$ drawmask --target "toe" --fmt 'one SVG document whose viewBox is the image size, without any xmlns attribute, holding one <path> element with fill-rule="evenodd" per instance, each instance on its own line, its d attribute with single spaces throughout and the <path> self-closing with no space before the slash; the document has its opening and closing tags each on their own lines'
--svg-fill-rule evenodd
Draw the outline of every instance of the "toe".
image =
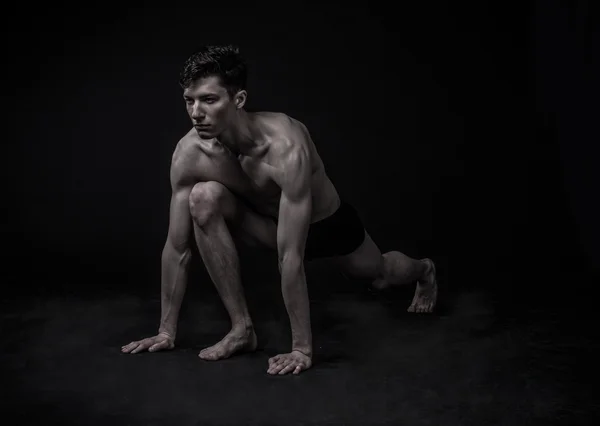
<svg viewBox="0 0 600 426">
<path fill-rule="evenodd" d="M 224 357 L 225 353 L 226 352 L 222 349 L 224 348 L 218 348 L 214 350 L 209 354 L 209 359 L 212 360 L 218 360 Z"/>
</svg>

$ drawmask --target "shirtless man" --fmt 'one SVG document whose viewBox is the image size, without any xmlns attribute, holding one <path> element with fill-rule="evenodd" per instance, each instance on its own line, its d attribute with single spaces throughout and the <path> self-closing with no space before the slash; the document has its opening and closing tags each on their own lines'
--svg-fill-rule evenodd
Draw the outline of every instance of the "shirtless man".
<svg viewBox="0 0 600 426">
<path fill-rule="evenodd" d="M 186 60 L 180 81 L 188 113 L 195 127 L 178 142 L 173 154 L 170 172 L 172 190 L 168 236 L 162 253 L 161 320 L 157 335 L 121 347 L 124 353 L 154 352 L 174 347 L 179 311 L 185 291 L 192 233 L 204 263 L 231 319 L 231 331 L 218 343 L 201 351 L 198 356 L 204 360 L 226 359 L 236 352 L 256 350 L 257 339 L 244 297 L 236 244 L 243 243 L 265 247 L 277 251 L 283 299 L 289 316 L 292 334 L 292 351 L 270 358 L 267 373 L 272 374 L 296 374 L 311 367 L 313 351 L 309 309 L 304 263 L 316 258 L 331 258 L 346 276 L 372 280 L 372 286 L 379 290 L 389 286 L 416 284 L 416 291 L 408 312 L 432 312 L 438 297 L 434 263 L 429 259 L 416 260 L 396 251 L 382 254 L 365 229 L 355 209 L 341 199 L 326 173 L 321 159 L 306 127 L 300 122 L 282 113 L 245 111 L 247 66 L 235 46 L 206 46 Z"/>
</svg>

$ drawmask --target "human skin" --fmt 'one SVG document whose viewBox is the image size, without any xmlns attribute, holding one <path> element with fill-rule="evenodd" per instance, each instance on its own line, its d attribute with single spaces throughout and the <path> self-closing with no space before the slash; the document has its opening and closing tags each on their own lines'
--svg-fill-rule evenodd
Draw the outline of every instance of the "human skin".
<svg viewBox="0 0 600 426">
<path fill-rule="evenodd" d="M 309 225 L 333 214 L 340 205 L 340 197 L 325 171 L 323 163 L 305 125 L 285 114 L 265 112 L 251 113 L 244 110 L 246 92 L 241 90 L 234 96 L 229 95 L 215 75 L 198 80 L 184 91 L 186 106 L 194 127 L 176 146 L 170 170 L 172 191 L 168 237 L 162 254 L 161 321 L 158 335 L 122 347 L 123 352 L 136 353 L 146 350 L 153 352 L 174 347 L 179 311 L 185 292 L 190 256 L 189 234 L 193 235 L 208 272 L 230 316 L 232 329 L 220 342 L 200 352 L 199 357 L 206 360 L 224 359 L 236 353 L 256 349 L 256 336 L 243 293 L 236 244 L 241 242 L 256 246 L 266 247 L 277 251 L 283 299 L 289 316 L 292 333 L 291 351 L 270 358 L 267 373 L 272 374 L 298 373 L 311 367 L 313 353 L 309 303 L 304 266 L 304 251 Z M 409 308 L 410 312 L 432 312 L 437 298 L 434 264 L 428 259 L 416 260 L 396 251 L 382 254 L 365 229 L 365 242 L 352 253 L 331 259 L 347 276 L 372 279 L 374 287 L 381 289 L 393 285 L 417 284 L 413 302 Z"/>
</svg>

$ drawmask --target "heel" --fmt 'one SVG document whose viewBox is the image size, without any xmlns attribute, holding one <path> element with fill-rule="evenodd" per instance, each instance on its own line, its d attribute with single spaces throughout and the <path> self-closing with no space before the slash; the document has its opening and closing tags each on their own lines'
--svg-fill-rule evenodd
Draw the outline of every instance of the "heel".
<svg viewBox="0 0 600 426">
<path fill-rule="evenodd" d="M 436 278 L 436 270 L 435 263 L 429 258 L 424 258 L 420 261 L 426 264 L 426 269 L 422 278 L 423 279 L 418 281 L 421 282 L 421 281 L 425 284 L 435 284 Z"/>
</svg>

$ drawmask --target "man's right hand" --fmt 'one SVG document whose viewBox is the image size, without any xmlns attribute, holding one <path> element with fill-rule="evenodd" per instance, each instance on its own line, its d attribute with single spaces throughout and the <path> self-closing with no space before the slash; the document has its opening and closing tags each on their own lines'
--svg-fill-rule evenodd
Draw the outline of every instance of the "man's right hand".
<svg viewBox="0 0 600 426">
<path fill-rule="evenodd" d="M 174 348 L 174 338 L 169 335 L 165 333 L 159 333 L 158 335 L 144 339 L 140 341 L 136 341 L 132 342 L 127 345 L 123 346 L 121 349 L 123 353 L 130 353 L 135 354 L 147 350 L 150 352 L 155 352 L 163 350 L 169 350 Z"/>
</svg>

